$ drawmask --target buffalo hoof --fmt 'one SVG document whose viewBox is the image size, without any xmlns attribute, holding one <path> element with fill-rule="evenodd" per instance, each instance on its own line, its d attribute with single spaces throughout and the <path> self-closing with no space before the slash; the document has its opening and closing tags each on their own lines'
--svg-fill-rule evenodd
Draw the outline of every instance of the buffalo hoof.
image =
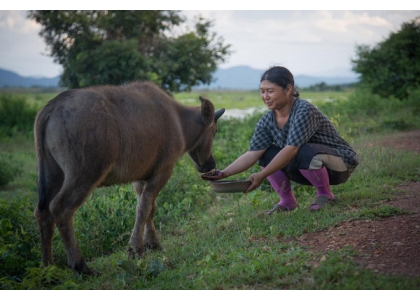
<svg viewBox="0 0 420 300">
<path fill-rule="evenodd" d="M 152 250 L 159 250 L 157 251 L 163 250 L 163 249 L 160 244 L 156 243 L 149 243 L 151 244 L 147 244 L 146 243 L 145 248 Z"/>
<path fill-rule="evenodd" d="M 137 252 L 131 247 L 128 247 L 127 249 L 127 253 L 128 259 L 129 259 L 133 260 L 137 258 L 141 258 L 145 256 L 145 251 L 141 251 Z"/>
<path fill-rule="evenodd" d="M 77 273 L 85 275 L 96 275 L 97 273 L 87 266 L 87 265 L 83 259 L 80 263 L 76 264 L 73 268 Z"/>
</svg>

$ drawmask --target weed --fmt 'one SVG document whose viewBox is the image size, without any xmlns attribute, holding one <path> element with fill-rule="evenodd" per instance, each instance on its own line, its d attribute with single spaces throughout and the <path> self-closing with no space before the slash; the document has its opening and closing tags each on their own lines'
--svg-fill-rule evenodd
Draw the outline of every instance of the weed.
<svg viewBox="0 0 420 300">
<path fill-rule="evenodd" d="M 10 154 L 5 153 L 1 151 L 0 152 L 0 188 L 4 187 L 5 186 L 10 182 L 11 182 L 20 175 L 21 175 L 22 171 L 22 167 L 20 163 Z"/>
<path fill-rule="evenodd" d="M 26 101 L 24 97 L 20 96 L 15 96 L 11 94 L 0 94 L 0 136 L 11 136 L 19 132 L 32 133 L 33 126 L 38 107 L 33 105 L 29 105 Z"/>
</svg>

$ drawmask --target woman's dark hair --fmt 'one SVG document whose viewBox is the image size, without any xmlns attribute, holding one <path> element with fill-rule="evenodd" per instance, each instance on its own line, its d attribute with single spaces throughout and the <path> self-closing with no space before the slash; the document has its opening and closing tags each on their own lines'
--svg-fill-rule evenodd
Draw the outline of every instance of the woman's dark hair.
<svg viewBox="0 0 420 300">
<path fill-rule="evenodd" d="M 266 71 L 265 71 L 261 78 L 260 82 L 264 81 L 262 80 L 267 80 L 285 89 L 286 89 L 289 84 L 292 86 L 293 90 L 293 96 L 295 97 L 299 97 L 299 93 L 295 88 L 294 83 L 294 79 L 293 75 L 287 68 L 280 66 L 273 66 L 275 67 L 271 67 Z"/>
</svg>

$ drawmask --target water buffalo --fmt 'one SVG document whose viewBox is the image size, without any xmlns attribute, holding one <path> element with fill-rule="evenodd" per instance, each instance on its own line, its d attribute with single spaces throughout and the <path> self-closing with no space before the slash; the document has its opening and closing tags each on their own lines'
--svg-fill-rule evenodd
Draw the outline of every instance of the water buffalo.
<svg viewBox="0 0 420 300">
<path fill-rule="evenodd" d="M 191 107 L 181 105 L 155 85 L 147 82 L 134 82 L 120 86 L 99 86 L 70 90 L 63 92 L 50 101 L 37 115 L 34 131 L 37 157 L 39 201 L 34 213 L 39 226 L 42 248 L 42 261 L 44 265 L 54 264 L 51 243 L 56 225 L 65 245 L 69 267 L 80 273 L 93 274 L 83 258 L 74 233 L 73 222 L 74 214 L 96 187 L 132 182 L 138 198 L 135 223 L 129 243 L 128 257 L 143 256 L 146 248 L 161 249 L 154 223 L 156 208 L 155 199 L 170 177 L 176 161 L 186 152 L 190 155 L 198 172 L 203 173 L 215 168 L 215 161 L 212 155 L 212 146 L 216 131 L 217 121 L 224 112 L 224 108 L 215 112 L 213 104 L 200 96 L 201 106 Z"/>
</svg>

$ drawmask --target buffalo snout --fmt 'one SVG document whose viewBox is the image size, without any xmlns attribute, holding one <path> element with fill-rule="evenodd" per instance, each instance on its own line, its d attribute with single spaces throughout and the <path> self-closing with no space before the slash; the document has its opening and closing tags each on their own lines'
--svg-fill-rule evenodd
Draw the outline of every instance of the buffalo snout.
<svg viewBox="0 0 420 300">
<path fill-rule="evenodd" d="M 201 173 L 205 173 L 210 171 L 216 168 L 216 163 L 212 155 L 204 164 L 198 164 L 193 158 L 193 160 L 195 163 L 195 167 L 197 171 Z"/>
</svg>

